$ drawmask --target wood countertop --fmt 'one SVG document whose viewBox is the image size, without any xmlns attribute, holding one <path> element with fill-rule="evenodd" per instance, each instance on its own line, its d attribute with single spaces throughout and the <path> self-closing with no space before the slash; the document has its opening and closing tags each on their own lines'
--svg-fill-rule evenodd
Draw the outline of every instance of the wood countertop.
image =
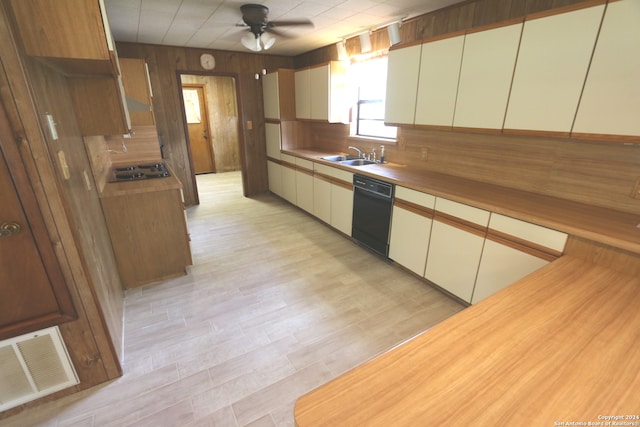
<svg viewBox="0 0 640 427">
<path fill-rule="evenodd" d="M 567 425 L 554 423 L 603 421 L 602 416 L 638 416 L 640 412 L 640 360 L 638 349 L 640 338 L 640 278 L 623 274 L 568 256 L 564 256 L 494 295 L 466 309 L 429 330 L 303 396 L 296 403 L 294 413 L 297 426 L 465 426 L 469 425 L 488 426 L 516 425 L 539 426 Z M 640 424 L 639 419 L 619 419 Z"/>
<path fill-rule="evenodd" d="M 304 158 L 354 172 L 383 179 L 387 181 L 423 192 L 442 197 L 558 230 L 573 235 L 635 253 L 640 255 L 640 215 L 574 202 L 567 200 L 480 182 L 439 173 L 410 169 L 402 165 L 390 163 L 351 167 L 323 160 L 320 157 L 334 154 L 309 149 L 286 150 L 284 153 Z"/>
</svg>

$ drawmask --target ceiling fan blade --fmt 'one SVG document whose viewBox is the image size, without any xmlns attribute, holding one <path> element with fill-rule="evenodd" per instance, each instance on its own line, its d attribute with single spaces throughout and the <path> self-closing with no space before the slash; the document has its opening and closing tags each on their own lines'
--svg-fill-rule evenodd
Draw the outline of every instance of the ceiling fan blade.
<svg viewBox="0 0 640 427">
<path fill-rule="evenodd" d="M 274 35 L 281 38 L 291 38 L 292 36 L 288 34 L 272 28 L 270 27 L 266 27 L 268 28 L 265 28 L 264 32 Z"/>
<path fill-rule="evenodd" d="M 313 24 L 310 20 L 306 19 L 301 19 L 297 20 L 282 20 L 268 21 L 267 26 L 273 28 L 271 27 L 293 26 L 312 26 L 313 28 Z"/>
</svg>

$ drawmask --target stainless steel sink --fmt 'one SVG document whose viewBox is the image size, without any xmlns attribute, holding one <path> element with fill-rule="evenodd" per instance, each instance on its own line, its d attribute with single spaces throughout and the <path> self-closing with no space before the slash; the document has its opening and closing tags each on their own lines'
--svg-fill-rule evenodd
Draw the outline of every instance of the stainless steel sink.
<svg viewBox="0 0 640 427">
<path fill-rule="evenodd" d="M 340 165 L 341 164 L 349 166 L 361 166 L 365 165 L 376 164 L 376 162 L 371 160 L 367 160 L 359 158 L 355 158 L 357 159 L 346 160 L 344 161 L 340 161 Z"/>
<path fill-rule="evenodd" d="M 332 155 L 334 156 L 330 156 L 322 157 L 323 160 L 325 160 L 333 162 L 339 162 L 357 159 L 359 158 L 357 156 L 349 155 Z"/>
</svg>

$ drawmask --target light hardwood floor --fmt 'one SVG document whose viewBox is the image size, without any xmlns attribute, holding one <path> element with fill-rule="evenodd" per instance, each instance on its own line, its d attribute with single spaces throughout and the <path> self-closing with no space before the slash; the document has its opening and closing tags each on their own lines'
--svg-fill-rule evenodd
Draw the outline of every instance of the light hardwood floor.
<svg viewBox="0 0 640 427">
<path fill-rule="evenodd" d="M 194 263 L 186 276 L 125 293 L 124 376 L 113 382 L 34 408 L 0 422 L 0 426 L 261 426 L 293 426 L 293 404 L 300 395 L 376 355 L 404 341 L 461 310 L 462 306 L 408 273 L 374 255 L 291 205 L 269 194 L 254 200 L 242 197 L 239 172 L 198 176 L 201 205 L 187 209 Z"/>
</svg>

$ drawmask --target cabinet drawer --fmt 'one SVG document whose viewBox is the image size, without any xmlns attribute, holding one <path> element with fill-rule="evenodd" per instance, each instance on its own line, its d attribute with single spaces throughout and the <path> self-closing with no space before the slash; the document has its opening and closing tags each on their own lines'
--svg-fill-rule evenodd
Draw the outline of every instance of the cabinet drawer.
<svg viewBox="0 0 640 427">
<path fill-rule="evenodd" d="M 399 186 L 396 186 L 395 191 L 395 195 L 396 199 L 401 199 L 405 201 L 413 203 L 430 209 L 434 209 L 436 197 L 435 196 L 425 193 Z"/>
<path fill-rule="evenodd" d="M 464 204 L 441 198 L 436 198 L 435 207 L 436 212 L 441 212 L 448 215 L 453 216 L 480 226 L 485 228 L 489 222 L 490 212 Z"/>
<path fill-rule="evenodd" d="M 561 232 L 537 225 L 509 217 L 500 214 L 492 213 L 489 225 L 489 229 L 504 233 L 522 240 L 551 249 L 558 252 L 563 252 L 568 235 Z"/>
</svg>

